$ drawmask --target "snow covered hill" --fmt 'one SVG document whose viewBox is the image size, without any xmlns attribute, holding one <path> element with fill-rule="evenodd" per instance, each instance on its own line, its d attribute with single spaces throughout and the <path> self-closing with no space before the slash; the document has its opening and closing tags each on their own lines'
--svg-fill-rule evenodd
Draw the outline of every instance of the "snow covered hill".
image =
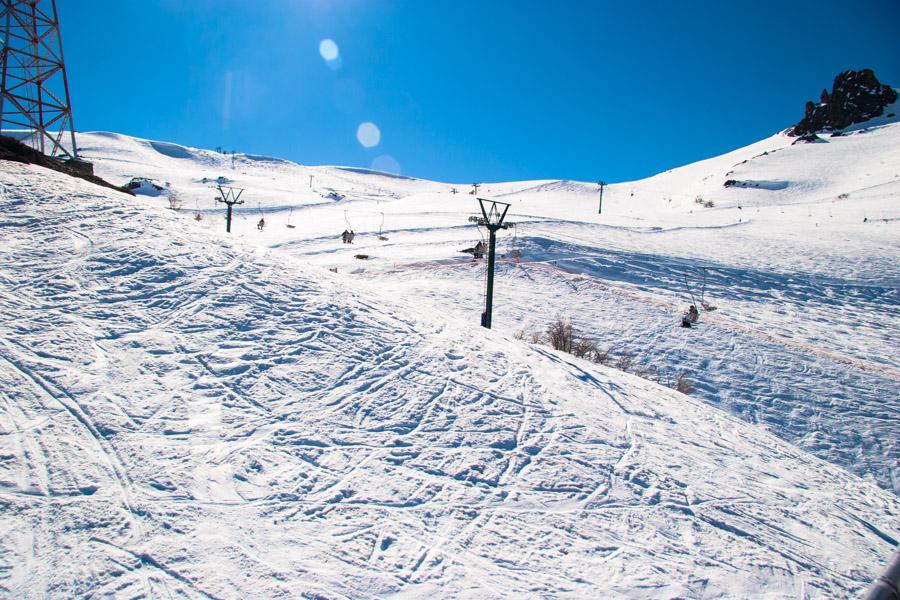
<svg viewBox="0 0 900 600">
<path fill-rule="evenodd" d="M 166 196 L 133 198 L 35 167 L 0 162 L 0 290 L 5 309 L 0 328 L 0 591 L 13 597 L 164 596 L 196 598 L 323 597 L 831 598 L 858 595 L 878 573 L 900 537 L 897 413 L 900 370 L 894 351 L 899 322 L 897 285 L 900 125 L 888 123 L 819 144 L 795 145 L 780 135 L 734 153 L 638 182 L 607 186 L 601 216 L 596 185 L 565 181 L 484 184 L 479 194 L 511 203 L 516 228 L 502 234 L 493 332 L 478 327 L 484 265 L 457 251 L 479 237 L 465 218 L 477 208 L 467 187 L 337 167 L 308 167 L 262 156 L 230 155 L 113 134 L 85 134 L 78 139 L 100 175 L 121 184 L 134 177 L 152 178 L 182 199 L 182 211 L 169 210 Z M 515 331 L 541 329 L 560 313 L 620 358 L 629 357 L 642 378 L 513 339 Z M 246 188 L 230 237 L 208 187 L 219 181 Z M 706 267 L 705 299 L 719 306 L 690 331 L 675 325 L 691 293 L 699 294 Z M 681 373 L 697 387 L 691 398 L 650 381 Z M 340 244 L 339 233 L 350 226 L 358 233 L 354 245 Z"/>
<path fill-rule="evenodd" d="M 542 330 L 559 314 L 590 335 L 618 361 L 654 379 L 671 382 L 683 373 L 699 397 L 826 459 L 900 494 L 900 440 L 894 424 L 900 396 L 900 366 L 895 351 L 900 323 L 898 220 L 900 216 L 900 122 L 886 116 L 809 145 L 780 134 L 733 152 L 636 182 L 606 186 L 602 214 L 598 214 L 599 188 L 595 184 L 571 181 L 485 183 L 478 194 L 510 203 L 515 229 L 499 234 L 502 255 L 522 254 L 499 265 L 493 327 L 507 334 Z M 137 175 L 168 183 L 183 202 L 182 217 L 206 236 L 222 231 L 223 206 L 214 202 L 216 181 L 246 188 L 237 212 L 233 237 L 244 243 L 340 271 L 355 289 L 404 299 L 469 323 L 479 323 L 485 266 L 458 252 L 481 238 L 466 218 L 478 210 L 469 185 L 438 183 L 350 168 L 310 167 L 260 156 L 223 154 L 113 134 L 84 134 L 79 143 L 100 174 L 120 184 Z M 685 332 L 674 326 L 689 303 L 702 300 L 720 309 L 703 315 L 700 329 Z M 349 228 L 358 233 L 353 245 L 340 244 L 340 232 Z M 145 199 L 154 206 L 167 206 L 166 199 Z"/>
<path fill-rule="evenodd" d="M 289 597 L 575 596 L 580 597 L 841 597 L 863 590 L 897 541 L 900 501 L 892 495 L 699 401 L 643 380 L 462 323 L 411 302 L 356 288 L 347 277 L 200 228 L 180 214 L 35 167 L 3 162 L 0 278 L 5 317 L 0 334 L 0 588 L 12 597 L 163 596 L 208 598 Z"/>
</svg>

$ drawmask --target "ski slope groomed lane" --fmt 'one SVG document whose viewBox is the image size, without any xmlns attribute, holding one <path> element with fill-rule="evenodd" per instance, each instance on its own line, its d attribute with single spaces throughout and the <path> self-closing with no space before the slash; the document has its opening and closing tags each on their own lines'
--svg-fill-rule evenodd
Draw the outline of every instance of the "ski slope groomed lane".
<svg viewBox="0 0 900 600">
<path fill-rule="evenodd" d="M 41 169 L 0 162 L 0 291 L 5 313 L 0 328 L 0 592 L 11 597 L 352 598 L 377 597 L 831 598 L 858 595 L 879 571 L 899 537 L 899 498 L 702 402 L 638 378 L 459 322 L 412 302 L 357 290 L 345 276 L 201 231 L 171 211 Z"/>
</svg>

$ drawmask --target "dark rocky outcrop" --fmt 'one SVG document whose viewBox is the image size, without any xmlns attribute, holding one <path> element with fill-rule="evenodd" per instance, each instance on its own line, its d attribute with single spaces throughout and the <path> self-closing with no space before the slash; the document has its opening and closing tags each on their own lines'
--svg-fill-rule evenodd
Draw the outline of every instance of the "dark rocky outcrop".
<svg viewBox="0 0 900 600">
<path fill-rule="evenodd" d="M 93 174 L 93 170 L 90 163 L 72 160 L 66 161 L 49 157 L 19 141 L 11 137 L 0 135 L 0 160 L 7 160 L 22 163 L 33 164 L 57 171 L 73 177 L 77 177 L 98 185 L 133 195 L 130 191 L 109 183 Z"/>
<path fill-rule="evenodd" d="M 860 123 L 883 114 L 885 107 L 897 100 L 897 92 L 889 86 L 880 83 L 871 69 L 863 69 L 858 71 L 850 70 L 842 72 L 835 78 L 831 92 L 823 90 L 818 104 L 808 101 L 803 119 L 787 131 L 788 135 L 799 136 L 814 134 L 818 132 L 840 130 L 853 124 Z"/>
<path fill-rule="evenodd" d="M 827 143 L 827 140 L 820 137 L 813 133 L 807 133 L 799 136 L 798 139 L 793 142 L 792 145 L 803 143 Z"/>
</svg>

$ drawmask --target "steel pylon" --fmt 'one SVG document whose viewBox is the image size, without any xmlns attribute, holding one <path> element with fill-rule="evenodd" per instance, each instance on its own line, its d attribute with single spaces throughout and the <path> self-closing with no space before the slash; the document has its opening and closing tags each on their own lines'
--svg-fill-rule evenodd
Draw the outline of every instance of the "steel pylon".
<svg viewBox="0 0 900 600">
<path fill-rule="evenodd" d="M 25 130 L 25 139 L 20 133 L 15 135 L 41 152 L 49 156 L 64 158 L 77 158 L 77 154 L 70 98 L 55 0 L 0 0 L 0 80 L 0 133 L 10 135 L 12 130 Z M 72 147 L 66 148 L 62 142 L 66 138 Z"/>
</svg>

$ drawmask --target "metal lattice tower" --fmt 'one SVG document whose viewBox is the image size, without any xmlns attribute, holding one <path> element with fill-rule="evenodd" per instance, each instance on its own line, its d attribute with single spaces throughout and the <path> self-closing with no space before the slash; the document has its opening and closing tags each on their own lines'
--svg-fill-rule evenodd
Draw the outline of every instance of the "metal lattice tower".
<svg viewBox="0 0 900 600">
<path fill-rule="evenodd" d="M 30 135 L 24 141 L 48 156 L 64 158 L 77 158 L 73 120 L 55 0 L 0 0 L 0 65 L 3 74 L 0 83 L 0 134 L 12 129 L 29 131 Z M 69 138 L 71 150 L 62 145 L 63 137 Z"/>
</svg>

